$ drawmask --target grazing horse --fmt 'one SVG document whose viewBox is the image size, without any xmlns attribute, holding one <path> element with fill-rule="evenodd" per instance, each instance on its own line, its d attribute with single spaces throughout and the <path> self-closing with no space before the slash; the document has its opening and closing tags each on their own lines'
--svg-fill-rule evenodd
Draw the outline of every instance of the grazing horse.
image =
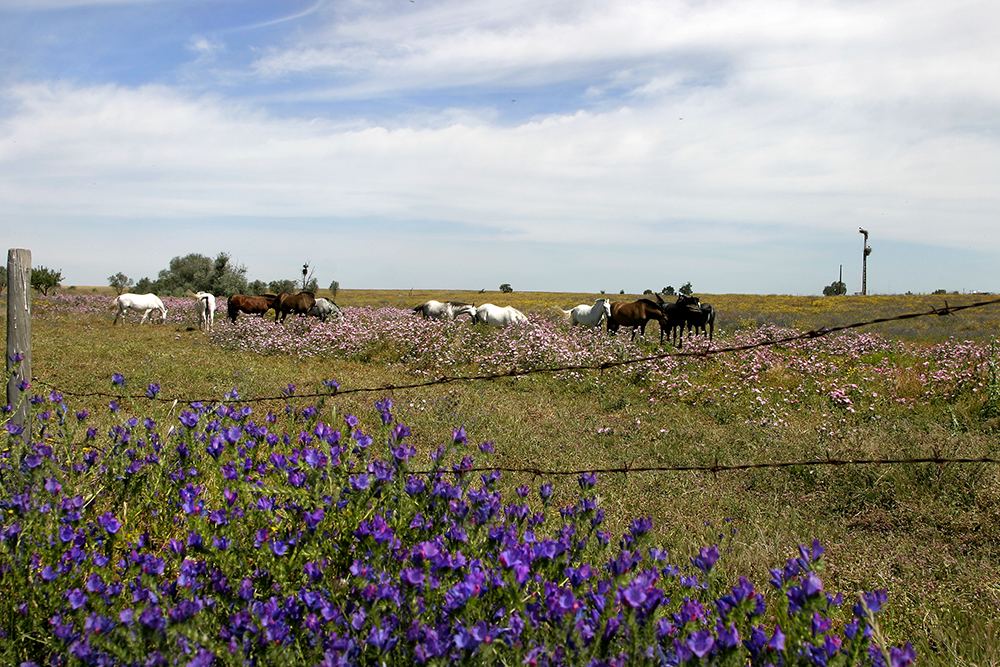
<svg viewBox="0 0 1000 667">
<path fill-rule="evenodd" d="M 274 320 L 284 322 L 287 315 L 291 312 L 301 315 L 307 315 L 316 302 L 314 293 L 310 291 L 301 291 L 296 294 L 283 293 L 279 295 L 275 309 L 276 313 Z"/>
<path fill-rule="evenodd" d="M 208 292 L 202 292 L 200 291 L 195 293 L 196 302 L 195 303 L 195 309 L 198 316 L 199 325 L 199 329 L 204 329 L 211 332 L 214 322 L 214 318 L 216 310 L 216 300 L 214 295 Z"/>
<path fill-rule="evenodd" d="M 316 298 L 314 305 L 310 309 L 308 314 L 317 317 L 324 322 L 329 318 L 336 320 L 341 319 L 343 315 L 341 309 L 333 302 L 325 298 Z"/>
<path fill-rule="evenodd" d="M 678 346 L 682 345 L 684 329 L 687 324 L 689 314 L 699 308 L 699 297 L 679 295 L 675 303 L 666 303 L 658 292 L 656 296 L 659 306 L 666 318 L 667 331 L 672 343 Z"/>
<path fill-rule="evenodd" d="M 632 340 L 636 339 L 636 328 L 643 337 L 646 326 L 650 320 L 656 320 L 660 325 L 660 343 L 662 344 L 665 333 L 668 327 L 668 319 L 660 305 L 648 299 L 640 299 L 634 302 L 611 302 L 610 307 L 611 313 L 607 320 L 608 332 L 615 333 L 620 326 L 632 327 Z"/>
<path fill-rule="evenodd" d="M 562 310 L 563 313 L 569 316 L 573 325 L 580 324 L 590 327 L 599 326 L 603 320 L 611 315 L 611 305 L 608 299 L 604 298 L 600 298 L 595 301 L 593 305 L 581 304 L 569 310 Z"/>
<path fill-rule="evenodd" d="M 254 296 L 239 294 L 234 294 L 228 300 L 228 316 L 232 322 L 235 322 L 238 314 L 242 312 L 250 314 L 259 314 L 263 317 L 269 310 L 276 307 L 277 295 L 269 294 Z"/>
<path fill-rule="evenodd" d="M 694 306 L 688 306 L 684 312 L 686 322 L 689 336 L 693 327 L 696 333 L 699 331 L 713 341 L 714 336 L 714 325 L 716 313 L 714 307 L 708 304 L 699 303 L 696 310 Z"/>
<path fill-rule="evenodd" d="M 442 319 L 451 321 L 463 314 L 468 315 L 474 319 L 476 307 L 467 303 L 455 302 L 442 302 L 434 300 L 430 300 L 412 309 L 414 313 L 419 313 L 426 319 Z"/>
<path fill-rule="evenodd" d="M 511 306 L 501 307 L 488 303 L 475 308 L 475 315 L 472 321 L 474 323 L 482 322 L 492 326 L 504 327 L 513 324 L 527 323 L 528 319 L 523 313 Z"/>
<path fill-rule="evenodd" d="M 162 318 L 162 322 L 166 323 L 167 311 L 159 297 L 151 293 L 141 295 L 129 293 L 125 293 L 118 296 L 115 301 L 118 310 L 113 324 L 117 324 L 120 317 L 124 325 L 124 318 L 126 311 L 132 310 L 143 313 L 140 324 L 144 323 L 149 317 L 150 313 L 154 310 L 160 311 Z"/>
</svg>

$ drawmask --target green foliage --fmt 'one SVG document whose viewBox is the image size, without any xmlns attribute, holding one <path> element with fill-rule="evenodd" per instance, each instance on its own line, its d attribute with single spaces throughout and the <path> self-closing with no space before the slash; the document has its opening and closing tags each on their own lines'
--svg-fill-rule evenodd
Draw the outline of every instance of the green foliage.
<svg viewBox="0 0 1000 667">
<path fill-rule="evenodd" d="M 689 296 L 693 293 L 693 288 L 690 280 L 680 287 L 679 291 L 680 295 Z"/>
<path fill-rule="evenodd" d="M 337 280 L 333 280 L 330 284 L 329 289 L 332 295 L 332 298 L 335 299 L 340 288 L 340 284 Z"/>
<path fill-rule="evenodd" d="M 7 285 L 7 270 L 5 266 L 1 266 L 0 269 L 0 293 L 3 292 Z"/>
<path fill-rule="evenodd" d="M 268 284 L 258 279 L 248 283 L 247 288 L 247 293 L 255 295 L 258 295 L 268 291 Z"/>
<path fill-rule="evenodd" d="M 57 288 L 60 284 L 63 277 L 60 271 L 51 270 L 41 265 L 32 269 L 30 281 L 31 287 L 38 290 L 44 295 L 48 295 L 50 290 Z"/>
<path fill-rule="evenodd" d="M 240 265 L 233 265 L 230 256 L 222 251 L 214 259 L 195 253 L 171 259 L 168 268 L 160 271 L 156 280 L 141 279 L 136 286 L 136 291 L 147 292 L 154 292 L 161 295 L 182 295 L 189 292 L 203 291 L 227 295 L 246 291 L 246 268 Z"/>
<path fill-rule="evenodd" d="M 122 272 L 117 273 L 108 277 L 108 283 L 116 292 L 116 294 L 120 295 L 134 286 L 134 281 Z"/>
<path fill-rule="evenodd" d="M 625 290 L 623 289 L 621 289 L 619 293 L 620 295 L 624 295 L 625 294 Z"/>
<path fill-rule="evenodd" d="M 661 290 L 662 293 L 667 296 L 673 296 L 677 293 L 675 289 L 672 285 L 668 285 Z"/>
<path fill-rule="evenodd" d="M 275 294 L 280 294 L 284 292 L 289 293 L 293 293 L 298 291 L 298 285 L 297 281 L 286 279 L 281 280 L 274 280 L 269 282 L 266 290 Z"/>
<path fill-rule="evenodd" d="M 839 296 L 846 295 L 847 291 L 846 284 L 841 281 L 834 281 L 832 284 L 823 288 L 823 296 Z"/>
<path fill-rule="evenodd" d="M 506 293 L 510 293 L 514 291 L 512 287 L 509 283 L 502 283 L 499 288 L 501 292 Z"/>
</svg>

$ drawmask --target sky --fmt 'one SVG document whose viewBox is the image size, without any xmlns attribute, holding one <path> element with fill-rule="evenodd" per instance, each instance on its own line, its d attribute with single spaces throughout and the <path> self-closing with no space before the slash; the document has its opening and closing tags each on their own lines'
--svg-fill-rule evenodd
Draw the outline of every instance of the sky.
<svg viewBox="0 0 1000 667">
<path fill-rule="evenodd" d="M 638 0 L 625 2 L 541 0 L 0 0 L 0 234 L 9 247 L 30 247 L 34 264 L 62 270 L 65 285 L 104 285 L 111 274 L 154 277 L 176 255 L 228 253 L 254 279 L 296 278 L 307 261 L 321 285 L 374 289 L 495 289 L 504 282 L 519 290 L 631 293 L 691 282 L 696 292 L 818 294 L 842 272 L 849 292 L 861 291 L 862 227 L 869 230 L 868 292 L 1000 291 L 1000 4 L 994 0 L 935 2 L 908 0 Z"/>
</svg>

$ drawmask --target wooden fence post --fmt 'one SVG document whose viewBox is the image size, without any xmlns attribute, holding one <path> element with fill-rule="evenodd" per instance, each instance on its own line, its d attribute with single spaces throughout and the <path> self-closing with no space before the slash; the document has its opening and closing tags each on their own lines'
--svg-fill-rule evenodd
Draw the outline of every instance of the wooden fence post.
<svg viewBox="0 0 1000 667">
<path fill-rule="evenodd" d="M 30 437 L 29 426 L 27 422 L 28 404 L 26 393 L 20 389 L 20 382 L 31 380 L 31 290 L 30 284 L 31 264 L 31 251 L 27 249 L 9 249 L 7 261 L 7 326 L 6 349 L 6 369 L 9 375 L 6 392 L 7 401 L 14 409 L 11 422 L 25 428 L 25 438 Z M 21 361 L 15 361 L 19 356 Z"/>
</svg>

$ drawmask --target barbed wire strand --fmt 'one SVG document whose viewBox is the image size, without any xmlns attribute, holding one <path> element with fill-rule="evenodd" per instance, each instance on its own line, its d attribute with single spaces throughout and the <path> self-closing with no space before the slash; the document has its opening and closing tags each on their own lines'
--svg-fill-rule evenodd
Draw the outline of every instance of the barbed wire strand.
<svg viewBox="0 0 1000 667">
<path fill-rule="evenodd" d="M 930 316 L 944 316 L 965 310 L 1000 304 L 1000 298 L 949 307 L 946 300 L 944 307 L 929 310 L 876 318 L 848 324 L 815 329 L 802 333 L 745 344 L 715 348 L 706 348 L 690 351 L 679 350 L 627 359 L 603 362 L 596 364 L 574 364 L 524 369 L 514 369 L 497 373 L 441 377 L 423 381 L 400 384 L 389 384 L 373 387 L 361 387 L 341 388 L 324 392 L 286 393 L 277 396 L 189 398 L 142 394 L 124 394 L 101 391 L 81 392 L 70 390 L 37 378 L 32 379 L 40 384 L 67 396 L 146 400 L 161 402 L 204 403 L 212 404 L 229 403 L 239 404 L 299 399 L 328 398 L 360 393 L 387 392 L 441 385 L 459 382 L 490 381 L 540 374 L 551 374 L 564 372 L 595 371 L 674 358 L 707 357 L 722 354 L 738 352 L 820 338 L 836 333 L 878 324 Z"/>
<path fill-rule="evenodd" d="M 944 457 L 936 456 L 901 458 L 858 458 L 842 459 L 834 458 L 730 464 L 693 464 L 624 466 L 580 469 L 551 469 L 529 466 L 476 466 L 465 468 L 458 466 L 435 469 L 405 470 L 406 475 L 431 475 L 456 472 L 466 474 L 494 472 L 530 474 L 537 477 L 576 476 L 587 474 L 628 474 L 648 472 L 703 472 L 710 473 L 800 467 L 835 467 L 873 465 L 960 464 L 1000 464 L 1000 459 L 988 456 L 976 457 Z"/>
</svg>

